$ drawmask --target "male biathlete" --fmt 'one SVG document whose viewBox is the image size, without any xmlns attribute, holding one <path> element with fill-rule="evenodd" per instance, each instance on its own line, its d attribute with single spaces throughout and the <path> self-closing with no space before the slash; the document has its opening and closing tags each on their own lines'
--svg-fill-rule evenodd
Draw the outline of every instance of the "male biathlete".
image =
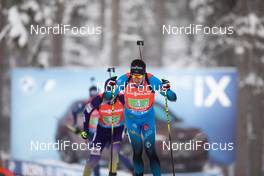
<svg viewBox="0 0 264 176">
<path fill-rule="evenodd" d="M 130 141 L 132 145 L 133 151 L 134 175 L 137 176 L 143 176 L 144 171 L 144 167 L 142 157 L 143 143 L 147 155 L 149 159 L 151 171 L 154 176 L 161 176 L 160 163 L 157 155 L 155 149 L 155 137 L 156 129 L 155 130 L 154 108 L 153 107 L 155 99 L 155 91 L 159 91 L 163 96 L 167 95 L 168 100 L 172 101 L 176 101 L 177 98 L 175 93 L 170 89 L 170 82 L 166 80 L 161 81 L 156 77 L 151 74 L 146 72 L 146 64 L 141 60 L 137 59 L 132 61 L 131 65 L 130 72 L 121 76 L 117 81 L 114 77 L 107 82 L 107 84 L 112 85 L 116 83 L 116 88 L 114 96 L 117 96 L 121 90 L 124 92 L 125 106 L 124 110 L 125 118 L 125 123 L 128 130 Z M 107 98 L 111 99 L 111 93 L 112 92 L 108 91 L 105 93 Z M 141 135 L 142 133 L 145 141 L 143 142 Z"/>
<path fill-rule="evenodd" d="M 89 138 L 89 135 L 93 135 L 91 131 L 89 130 L 88 126 L 92 112 L 95 110 L 98 110 L 100 116 L 99 119 L 95 136 L 92 142 L 95 150 L 91 150 L 91 154 L 89 159 L 86 164 L 83 174 L 85 176 L 90 176 L 94 167 L 97 165 L 100 159 L 103 149 L 110 146 L 112 141 L 113 143 L 113 150 L 112 167 L 109 173 L 110 176 L 116 175 L 118 160 L 119 162 L 119 152 L 121 148 L 122 135 L 124 128 L 124 97 L 122 94 L 118 94 L 113 102 L 114 104 L 114 115 L 112 112 L 112 106 L 111 101 L 104 98 L 104 94 L 100 94 L 94 98 L 93 98 L 91 102 L 87 104 L 84 113 L 84 130 L 80 134 L 82 138 L 87 139 Z M 112 115 L 113 115 L 114 119 L 113 141 L 111 139 Z M 110 169 L 110 164 L 109 167 Z"/>
</svg>

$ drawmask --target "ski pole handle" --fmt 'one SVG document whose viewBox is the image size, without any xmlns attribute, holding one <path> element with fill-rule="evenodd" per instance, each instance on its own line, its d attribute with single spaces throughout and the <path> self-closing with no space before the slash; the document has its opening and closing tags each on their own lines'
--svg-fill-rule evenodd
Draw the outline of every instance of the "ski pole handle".
<svg viewBox="0 0 264 176">
<path fill-rule="evenodd" d="M 142 40 L 143 41 L 139 40 L 138 39 L 137 44 L 139 46 L 141 46 L 139 45 L 144 46 L 144 41 Z"/>
<path fill-rule="evenodd" d="M 138 48 L 139 46 L 140 59 L 143 60 L 142 56 L 141 47 L 142 46 L 144 46 L 144 41 L 142 40 L 143 41 L 138 40 L 137 42 Z"/>
<path fill-rule="evenodd" d="M 115 73 L 115 68 L 113 67 L 111 67 L 107 69 L 108 74 L 109 72 L 109 77 L 111 78 L 113 76 L 112 73 Z"/>
</svg>

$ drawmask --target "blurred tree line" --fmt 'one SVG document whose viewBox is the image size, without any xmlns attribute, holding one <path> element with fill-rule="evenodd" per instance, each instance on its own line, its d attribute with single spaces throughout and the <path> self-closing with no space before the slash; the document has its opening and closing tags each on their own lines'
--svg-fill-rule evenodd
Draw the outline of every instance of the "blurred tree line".
<svg viewBox="0 0 264 176">
<path fill-rule="evenodd" d="M 263 0 L 188 0 L 184 1 L 176 0 L 152 0 L 148 1 L 134 0 L 121 1 L 117 0 L 108 1 L 104 0 L 79 0 L 75 1 L 65 0 L 51 0 L 47 1 L 35 0 L 0 0 L 0 7 L 0 108 L 1 149 L 9 150 L 8 140 L 9 134 L 8 127 L 10 112 L 10 69 L 17 67 L 41 67 L 80 66 L 84 67 L 114 65 L 123 65 L 128 66 L 131 60 L 138 57 L 138 53 L 135 41 L 139 39 L 144 39 L 145 45 L 143 56 L 149 66 L 163 66 L 176 68 L 187 67 L 216 67 L 220 66 L 229 67 L 236 67 L 239 73 L 238 90 L 239 88 L 237 126 L 237 160 L 235 167 L 236 176 L 262 176 L 263 160 L 263 135 L 264 79 L 264 5 Z M 45 35 L 29 35 L 30 24 L 48 26 L 59 24 L 70 24 L 76 26 L 89 25 L 102 26 L 103 32 L 98 36 Z M 209 26 L 233 26 L 236 34 L 229 36 L 207 35 L 193 35 L 171 36 L 162 34 L 162 24 L 167 24 L 187 26 L 189 24 L 201 24 Z"/>
</svg>

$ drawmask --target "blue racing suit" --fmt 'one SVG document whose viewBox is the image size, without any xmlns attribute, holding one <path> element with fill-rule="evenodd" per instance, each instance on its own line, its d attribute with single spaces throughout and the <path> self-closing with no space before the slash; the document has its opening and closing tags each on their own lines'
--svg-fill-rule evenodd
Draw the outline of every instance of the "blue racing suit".
<svg viewBox="0 0 264 176">
<path fill-rule="evenodd" d="M 130 74 L 125 74 L 118 79 L 116 88 L 115 93 L 115 97 L 120 91 L 124 91 L 125 101 L 124 114 L 125 112 L 125 124 L 127 128 L 130 140 L 133 150 L 134 174 L 137 175 L 143 175 L 144 171 L 144 167 L 142 158 L 143 144 L 147 155 L 149 159 L 151 171 L 154 176 L 161 176 L 160 168 L 160 164 L 155 148 L 155 137 L 156 133 L 154 107 L 153 109 L 155 91 L 160 91 L 162 86 L 162 82 L 156 77 L 150 74 L 145 74 L 145 79 L 143 84 L 139 86 L 140 91 L 131 91 L 130 86 L 133 88 L 131 81 Z M 169 89 L 167 91 L 167 96 L 169 101 L 176 101 L 177 98 L 175 93 Z M 105 96 L 110 99 L 111 97 L 111 92 L 107 91 Z M 164 96 L 165 96 L 165 92 L 159 92 Z M 144 143 L 142 139 L 141 135 L 143 135 Z"/>
</svg>

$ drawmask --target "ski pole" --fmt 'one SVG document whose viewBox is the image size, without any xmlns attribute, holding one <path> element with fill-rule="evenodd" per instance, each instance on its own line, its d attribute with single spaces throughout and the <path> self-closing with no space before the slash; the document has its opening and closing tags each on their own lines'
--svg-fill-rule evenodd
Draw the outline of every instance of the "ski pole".
<svg viewBox="0 0 264 176">
<path fill-rule="evenodd" d="M 144 41 L 142 41 L 138 40 L 137 42 L 138 48 L 139 46 L 140 59 L 143 60 L 142 55 L 141 46 L 144 46 Z"/>
<path fill-rule="evenodd" d="M 172 149 L 172 145 L 171 134 L 171 128 L 169 116 L 168 104 L 167 89 L 165 92 L 165 106 L 166 116 L 168 127 L 169 140 L 170 144 L 170 151 L 172 166 L 173 176 L 175 176 L 174 161 Z"/>
<path fill-rule="evenodd" d="M 110 162 L 110 173 L 113 173 L 113 169 L 112 171 L 113 167 L 113 143 L 114 127 L 114 89 L 112 86 L 111 90 L 112 98 L 111 106 L 112 114 L 111 122 L 112 120 L 111 129 L 111 147 Z M 112 76 L 111 72 L 112 74 L 112 72 L 115 73 L 115 69 L 113 66 L 112 68 L 108 68 L 107 71 L 108 72 L 109 72 L 110 79 Z"/>
<path fill-rule="evenodd" d="M 66 129 L 67 127 L 70 131 L 75 133 L 76 129 L 72 126 L 68 124 L 64 125 L 66 126 Z"/>
</svg>

